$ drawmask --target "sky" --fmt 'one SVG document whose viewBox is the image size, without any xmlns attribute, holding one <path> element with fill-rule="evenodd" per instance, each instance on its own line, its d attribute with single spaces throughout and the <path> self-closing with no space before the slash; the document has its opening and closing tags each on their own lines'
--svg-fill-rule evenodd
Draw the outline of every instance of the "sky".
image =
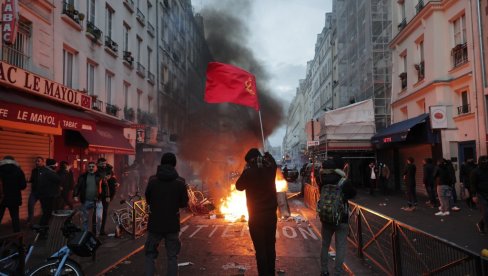
<svg viewBox="0 0 488 276">
<path fill-rule="evenodd" d="M 312 60 L 314 55 L 315 42 L 325 23 L 325 14 L 332 11 L 332 0 L 251 0 L 252 6 L 249 12 L 248 28 L 252 31 L 247 44 L 254 54 L 271 76 L 268 84 L 272 91 L 283 103 L 286 111 L 294 96 L 300 79 L 304 79 L 307 61 Z M 285 124 L 279 128 L 268 138 L 272 146 L 281 146 L 286 130 Z M 202 7 L 220 5 L 226 0 L 192 0 L 192 5 L 197 13 Z"/>
</svg>

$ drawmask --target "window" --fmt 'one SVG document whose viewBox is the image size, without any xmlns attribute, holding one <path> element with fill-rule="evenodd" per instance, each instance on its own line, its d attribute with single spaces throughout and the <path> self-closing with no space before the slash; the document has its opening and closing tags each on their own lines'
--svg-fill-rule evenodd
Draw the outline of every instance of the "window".
<svg viewBox="0 0 488 276">
<path fill-rule="evenodd" d="M 137 62 L 140 63 L 141 59 L 141 52 L 142 38 L 138 37 L 137 38 Z"/>
<path fill-rule="evenodd" d="M 469 97 L 467 96 L 469 96 L 467 91 L 462 91 L 460 97 L 461 95 L 461 106 L 458 107 L 458 114 L 465 114 L 470 112 Z"/>
<path fill-rule="evenodd" d="M 401 73 L 400 73 L 399 77 L 401 81 L 401 90 L 402 90 L 406 89 L 407 85 L 407 57 L 406 53 L 400 56 L 401 63 L 400 63 L 402 68 L 400 68 Z"/>
<path fill-rule="evenodd" d="M 123 45 L 123 50 L 127 52 L 129 51 L 129 37 L 130 27 L 128 25 L 124 24 L 123 35 L 123 40 L 124 38 Z"/>
<path fill-rule="evenodd" d="M 113 74 L 110 72 L 106 72 L 106 83 L 105 87 L 106 91 L 106 102 L 109 104 L 113 103 L 112 102 L 112 88 Z"/>
<path fill-rule="evenodd" d="M 24 20 L 22 18 L 19 20 L 17 36 L 14 44 L 10 45 L 6 44 L 3 44 L 2 51 L 2 60 L 6 61 L 11 64 L 24 69 L 29 69 L 30 63 L 31 41 L 32 23 Z"/>
<path fill-rule="evenodd" d="M 138 90 L 137 93 L 138 94 L 137 97 L 137 109 L 140 110 L 141 106 L 141 96 L 143 92 L 140 90 Z"/>
<path fill-rule="evenodd" d="M 421 40 L 418 44 L 419 59 L 419 63 L 417 64 L 415 64 L 415 69 L 417 70 L 418 80 L 419 81 L 423 80 L 425 75 L 425 71 L 424 54 L 424 42 L 422 41 Z"/>
<path fill-rule="evenodd" d="M 87 83 L 86 85 L 87 91 L 90 95 L 94 95 L 95 89 L 95 65 L 89 62 L 87 64 Z"/>
<path fill-rule="evenodd" d="M 125 82 L 124 82 L 123 86 L 124 96 L 124 106 L 126 109 L 130 106 L 129 99 L 129 88 L 130 84 L 129 84 Z"/>
<path fill-rule="evenodd" d="M 147 61 L 147 69 L 148 73 L 151 73 L 151 63 L 152 53 L 152 49 L 149 47 L 147 47 L 148 58 Z"/>
<path fill-rule="evenodd" d="M 65 49 L 63 51 L 63 83 L 64 85 L 72 88 L 73 86 L 73 78 L 74 58 L 74 54 Z"/>
<path fill-rule="evenodd" d="M 405 5 L 403 1 L 401 3 L 399 0 L 398 5 L 399 3 L 399 9 L 400 21 L 398 25 L 398 30 L 401 31 L 406 25 L 406 16 Z"/>
<path fill-rule="evenodd" d="M 454 37 L 454 44 L 457 45 L 466 43 L 466 22 L 465 15 L 463 15 L 457 19 L 453 21 Z"/>
<path fill-rule="evenodd" d="M 110 40 L 112 37 L 112 29 L 114 13 L 113 9 L 109 6 L 106 6 L 106 28 L 105 33 L 106 31 L 106 35 Z"/>
<path fill-rule="evenodd" d="M 87 16 L 88 22 L 95 23 L 95 0 L 88 0 L 87 3 Z"/>
</svg>

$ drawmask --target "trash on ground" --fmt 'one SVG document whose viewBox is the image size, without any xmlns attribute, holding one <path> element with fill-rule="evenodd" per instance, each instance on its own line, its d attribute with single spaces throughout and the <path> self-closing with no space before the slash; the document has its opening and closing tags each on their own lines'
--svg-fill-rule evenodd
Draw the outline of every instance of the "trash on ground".
<svg viewBox="0 0 488 276">
<path fill-rule="evenodd" d="M 191 262 L 181 262 L 183 263 L 178 263 L 178 267 L 186 266 L 193 265 L 193 263 Z"/>
<path fill-rule="evenodd" d="M 235 269 L 237 268 L 240 272 L 244 272 L 249 269 L 250 266 L 246 265 L 247 264 L 232 263 L 228 263 L 224 265 L 223 264 L 222 269 L 226 270 L 231 269 Z"/>
</svg>

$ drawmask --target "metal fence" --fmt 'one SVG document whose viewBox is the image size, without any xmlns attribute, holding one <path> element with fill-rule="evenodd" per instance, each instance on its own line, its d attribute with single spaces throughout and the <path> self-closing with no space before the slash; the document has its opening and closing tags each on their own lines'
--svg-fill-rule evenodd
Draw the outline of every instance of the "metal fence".
<svg viewBox="0 0 488 276">
<path fill-rule="evenodd" d="M 488 276 L 488 260 L 475 253 L 460 247 L 455 244 L 417 229 L 359 205 L 353 202 L 349 202 L 350 212 L 348 241 L 356 248 L 358 258 L 368 258 L 376 268 L 386 275 L 400 276 L 405 275 L 450 275 L 454 276 L 465 275 L 473 275 Z M 305 190 L 304 201 L 309 208 L 315 210 L 319 194 L 318 187 L 307 184 L 304 189 Z"/>
</svg>

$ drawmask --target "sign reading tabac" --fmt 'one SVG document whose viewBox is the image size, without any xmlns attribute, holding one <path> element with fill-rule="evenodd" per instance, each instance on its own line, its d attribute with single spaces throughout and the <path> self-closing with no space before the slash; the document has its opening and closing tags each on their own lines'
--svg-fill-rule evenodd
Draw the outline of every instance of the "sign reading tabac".
<svg viewBox="0 0 488 276">
<path fill-rule="evenodd" d="M 11 65 L 1 61 L 0 66 L 0 84 L 14 87 L 26 92 L 44 97 L 60 102 L 90 110 L 92 105 L 92 98 L 88 95 L 79 92 L 63 85 L 41 77 L 17 67 Z"/>
<path fill-rule="evenodd" d="M 2 38 L 5 44 L 14 44 L 17 35 L 18 21 L 18 4 L 17 0 L 4 0 L 2 6 Z"/>
</svg>

